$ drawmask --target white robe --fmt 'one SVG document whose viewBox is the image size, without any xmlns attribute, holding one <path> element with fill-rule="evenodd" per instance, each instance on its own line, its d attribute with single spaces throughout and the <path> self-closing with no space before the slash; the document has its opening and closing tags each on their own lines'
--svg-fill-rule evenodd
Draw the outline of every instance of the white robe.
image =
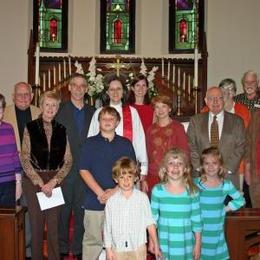
<svg viewBox="0 0 260 260">
<path fill-rule="evenodd" d="M 147 155 L 146 146 L 145 136 L 142 124 L 138 113 L 136 109 L 130 106 L 130 108 L 132 119 L 132 123 L 133 135 L 132 142 L 135 152 L 137 161 L 140 163 L 141 167 L 141 174 L 143 175 L 147 175 L 148 167 L 148 159 Z M 98 117 L 99 113 L 102 108 L 98 108 L 95 112 L 92 118 L 91 123 L 89 128 L 88 137 L 96 135 L 99 133 L 99 126 Z M 118 135 L 123 136 L 123 123 L 122 104 L 117 104 L 119 105 L 111 105 L 109 106 L 113 107 L 119 112 L 121 119 L 115 131 Z"/>
</svg>

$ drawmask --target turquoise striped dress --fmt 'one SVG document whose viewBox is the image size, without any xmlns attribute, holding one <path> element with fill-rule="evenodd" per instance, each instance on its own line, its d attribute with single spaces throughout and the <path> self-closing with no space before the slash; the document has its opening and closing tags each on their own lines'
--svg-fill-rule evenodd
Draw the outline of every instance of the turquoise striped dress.
<svg viewBox="0 0 260 260">
<path fill-rule="evenodd" d="M 193 232 L 201 232 L 202 227 L 200 211 L 199 194 L 197 193 L 191 195 L 186 191 L 180 194 L 173 194 L 167 191 L 163 184 L 159 184 L 153 187 L 151 198 L 151 202 L 152 214 L 157 224 L 160 247 L 166 260 L 184 260 L 193 259 L 192 254 L 193 250 L 194 238 Z"/>
<path fill-rule="evenodd" d="M 227 195 L 228 195 L 234 199 L 228 203 L 228 207 L 233 211 L 238 209 L 243 206 L 245 203 L 244 197 L 240 193 L 235 187 L 230 180 L 226 180 L 218 186 L 210 188 L 206 186 L 201 182 L 200 178 L 196 178 L 194 182 L 200 190 L 200 201 L 202 217 L 203 226 L 202 237 L 201 260 L 218 260 L 229 259 L 229 255 L 227 245 L 225 240 L 224 231 L 225 212 L 225 208 L 224 201 Z"/>
</svg>

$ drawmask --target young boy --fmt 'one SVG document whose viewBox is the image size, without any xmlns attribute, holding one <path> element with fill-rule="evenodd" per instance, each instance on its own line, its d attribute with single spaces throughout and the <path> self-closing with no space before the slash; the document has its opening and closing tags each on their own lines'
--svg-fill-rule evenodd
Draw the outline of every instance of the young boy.
<svg viewBox="0 0 260 260">
<path fill-rule="evenodd" d="M 98 135 L 88 138 L 82 147 L 80 155 L 79 166 L 81 176 L 86 185 L 85 193 L 85 197 L 82 205 L 85 210 L 84 217 L 84 225 L 85 231 L 82 244 L 83 246 L 83 260 L 89 260 L 98 259 L 103 247 L 102 233 L 104 220 L 104 208 L 107 200 L 117 189 L 116 184 L 112 177 L 112 168 L 114 163 L 123 156 L 131 157 L 134 161 L 136 159 L 133 146 L 129 140 L 116 134 L 115 130 L 120 120 L 120 116 L 115 108 L 107 106 L 108 107 L 103 107 L 99 114 L 100 133 Z"/>
<path fill-rule="evenodd" d="M 112 176 L 119 188 L 108 200 L 106 204 L 105 210 L 104 241 L 108 260 L 118 259 L 119 260 L 127 259 L 136 260 L 146 259 L 146 229 L 148 229 L 149 236 L 151 240 L 152 250 L 156 257 L 160 257 L 160 254 L 156 232 L 155 223 L 152 217 L 149 200 L 146 194 L 134 188 L 134 185 L 138 178 L 139 171 L 135 161 L 127 157 L 123 157 L 116 161 L 112 169 Z"/>
</svg>

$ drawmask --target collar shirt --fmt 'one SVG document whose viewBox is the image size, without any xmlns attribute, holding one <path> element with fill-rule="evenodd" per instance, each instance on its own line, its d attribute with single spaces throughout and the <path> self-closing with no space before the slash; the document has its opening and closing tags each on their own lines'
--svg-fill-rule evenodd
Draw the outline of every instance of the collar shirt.
<svg viewBox="0 0 260 260">
<path fill-rule="evenodd" d="M 111 248 L 119 252 L 123 252 L 132 251 L 137 249 L 146 243 L 146 231 L 147 227 L 155 223 L 152 216 L 149 200 L 146 194 L 136 189 L 133 190 L 133 192 L 129 198 L 126 198 L 119 189 L 107 202 L 105 209 L 104 239 L 105 247 L 107 248 Z"/>
</svg>

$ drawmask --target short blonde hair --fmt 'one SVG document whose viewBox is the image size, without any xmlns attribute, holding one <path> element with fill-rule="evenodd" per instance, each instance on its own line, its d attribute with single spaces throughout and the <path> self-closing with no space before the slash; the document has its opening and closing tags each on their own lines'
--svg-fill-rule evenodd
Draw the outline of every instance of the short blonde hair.
<svg viewBox="0 0 260 260">
<path fill-rule="evenodd" d="M 112 170 L 112 178 L 116 180 L 118 180 L 121 175 L 129 174 L 132 175 L 136 178 L 140 177 L 139 176 L 140 170 L 136 162 L 133 160 L 127 157 L 122 157 L 114 163 Z"/>
<path fill-rule="evenodd" d="M 57 103 L 59 105 L 61 101 L 60 97 L 58 93 L 54 91 L 47 91 L 43 93 L 42 93 L 40 97 L 39 102 L 40 107 L 42 107 L 45 97 L 46 98 L 54 99 Z"/>
</svg>

